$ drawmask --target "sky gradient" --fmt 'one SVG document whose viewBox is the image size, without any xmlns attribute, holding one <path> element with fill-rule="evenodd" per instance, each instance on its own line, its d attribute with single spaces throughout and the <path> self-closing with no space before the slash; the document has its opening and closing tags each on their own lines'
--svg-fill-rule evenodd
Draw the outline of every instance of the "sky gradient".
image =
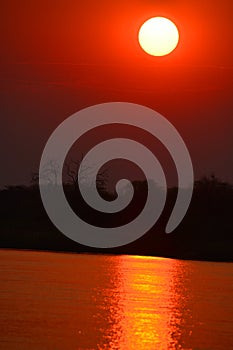
<svg viewBox="0 0 233 350">
<path fill-rule="evenodd" d="M 214 173 L 223 180 L 233 182 L 232 152 L 233 148 L 233 51 L 232 44 L 233 24 L 232 20 L 233 4 L 229 0 L 215 1 L 185 1 L 181 0 L 163 1 L 86 1 L 82 3 L 72 0 L 48 1 L 27 1 L 3 0 L 1 4 L 0 90 L 1 140 L 0 158 L 1 162 L 0 185 L 28 183 L 32 171 L 37 171 L 42 151 L 49 136 L 62 121 L 80 109 L 97 103 L 117 101 L 139 103 L 152 108 L 162 114 L 177 128 L 187 145 L 193 161 L 195 178 Z M 146 54 L 139 46 L 137 36 L 140 25 L 149 18 L 155 16 L 164 16 L 174 21 L 180 31 L 180 41 L 176 50 L 170 55 L 163 57 L 153 57 Z"/>
</svg>

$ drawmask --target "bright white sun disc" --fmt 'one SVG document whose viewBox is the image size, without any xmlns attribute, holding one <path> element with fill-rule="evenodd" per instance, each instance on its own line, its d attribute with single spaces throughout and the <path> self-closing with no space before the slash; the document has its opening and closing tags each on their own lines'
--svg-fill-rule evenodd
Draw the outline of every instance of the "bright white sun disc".
<svg viewBox="0 0 233 350">
<path fill-rule="evenodd" d="M 176 47 L 178 43 L 179 39 L 179 33 L 177 28 L 175 24 L 170 20 L 166 18 L 162 17 L 155 17 L 148 20 L 141 26 L 139 31 L 138 38 L 140 45 L 145 52 L 151 55 L 156 56 L 163 56 L 168 54 L 173 51 Z"/>
</svg>

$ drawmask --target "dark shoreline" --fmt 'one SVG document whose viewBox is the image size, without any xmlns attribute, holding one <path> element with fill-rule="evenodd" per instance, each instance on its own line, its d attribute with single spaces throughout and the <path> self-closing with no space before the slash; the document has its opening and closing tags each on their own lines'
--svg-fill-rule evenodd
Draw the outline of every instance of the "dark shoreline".
<svg viewBox="0 0 233 350">
<path fill-rule="evenodd" d="M 231 260 L 226 260 L 222 259 L 216 260 L 205 258 L 188 258 L 172 256 L 160 256 L 133 254 L 112 253 L 104 252 L 82 252 L 74 251 L 56 250 L 42 249 L 38 249 L 20 248 L 0 247 L 0 252 L 3 251 L 17 251 L 34 252 L 38 253 L 42 252 L 46 253 L 65 254 L 71 254 L 92 255 L 97 255 L 118 256 L 133 256 L 144 257 L 153 258 L 170 259 L 174 260 L 191 261 L 205 262 L 222 263 L 233 263 L 233 259 Z"/>
<path fill-rule="evenodd" d="M 170 234 L 166 234 L 166 226 L 177 197 L 177 188 L 168 189 L 166 204 L 161 216 L 152 228 L 138 239 L 126 245 L 113 248 L 94 248 L 82 245 L 70 239 L 58 230 L 51 222 L 43 206 L 38 186 L 25 187 L 19 186 L 9 187 L 0 192 L 0 248 L 10 249 L 76 253 L 150 256 L 186 260 L 224 262 L 233 262 L 233 224 L 232 215 L 233 185 L 221 182 L 213 176 L 195 182 L 192 200 L 188 211 L 179 226 Z M 78 190 L 71 186 L 64 186 L 68 201 L 75 214 L 92 226 L 109 228 L 123 226 L 134 220 L 143 209 L 147 196 L 147 183 L 141 181 L 133 182 L 134 190 L 134 197 L 131 203 L 123 210 L 113 215 L 99 212 L 89 208 L 83 201 Z M 113 200 L 113 194 L 103 191 L 102 195 L 105 200 Z"/>
</svg>

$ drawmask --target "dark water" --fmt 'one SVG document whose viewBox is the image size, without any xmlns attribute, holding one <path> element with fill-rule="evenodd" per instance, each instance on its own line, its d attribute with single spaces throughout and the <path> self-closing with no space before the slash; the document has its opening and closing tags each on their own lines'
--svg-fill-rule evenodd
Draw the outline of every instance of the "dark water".
<svg viewBox="0 0 233 350">
<path fill-rule="evenodd" d="M 192 349 L 216 350 L 221 349 L 233 349 L 233 331 L 232 327 L 233 317 L 233 264 L 184 261 L 147 257 L 127 256 L 80 255 L 37 252 L 0 251 L 0 349 L 76 350 L 81 349 L 138 349 L 142 350 Z"/>
</svg>

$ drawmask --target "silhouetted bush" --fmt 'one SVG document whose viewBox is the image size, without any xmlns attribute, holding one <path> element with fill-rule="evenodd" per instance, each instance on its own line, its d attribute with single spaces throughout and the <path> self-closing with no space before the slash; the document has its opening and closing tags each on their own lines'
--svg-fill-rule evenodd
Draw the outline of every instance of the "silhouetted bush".
<svg viewBox="0 0 233 350">
<path fill-rule="evenodd" d="M 169 188 L 167 200 L 163 213 L 158 221 L 150 231 L 138 240 L 128 245 L 112 249 L 94 249 L 84 246 L 72 241 L 59 232 L 50 221 L 44 209 L 40 196 L 38 184 L 35 183 L 31 186 L 9 186 L 0 192 L 0 248 L 17 248 L 85 252 L 118 253 L 130 254 L 153 255 L 191 259 L 224 260 L 233 261 L 233 237 L 232 210 L 233 186 L 227 183 L 222 182 L 212 175 L 211 177 L 205 177 L 195 182 L 193 196 L 190 207 L 185 217 L 174 233 L 166 234 L 165 229 L 170 213 L 174 205 L 177 193 L 177 188 Z M 126 224 L 135 218 L 143 208 L 147 197 L 147 183 L 143 181 L 134 181 L 133 186 L 135 191 L 132 203 L 120 213 L 112 214 L 102 214 L 88 207 L 83 200 L 77 186 L 70 184 L 64 185 L 65 194 L 73 210 L 85 220 L 97 226 L 112 227 Z M 116 197 L 116 193 L 109 193 L 104 186 L 100 186 L 99 191 L 105 200 L 112 200 Z"/>
</svg>

